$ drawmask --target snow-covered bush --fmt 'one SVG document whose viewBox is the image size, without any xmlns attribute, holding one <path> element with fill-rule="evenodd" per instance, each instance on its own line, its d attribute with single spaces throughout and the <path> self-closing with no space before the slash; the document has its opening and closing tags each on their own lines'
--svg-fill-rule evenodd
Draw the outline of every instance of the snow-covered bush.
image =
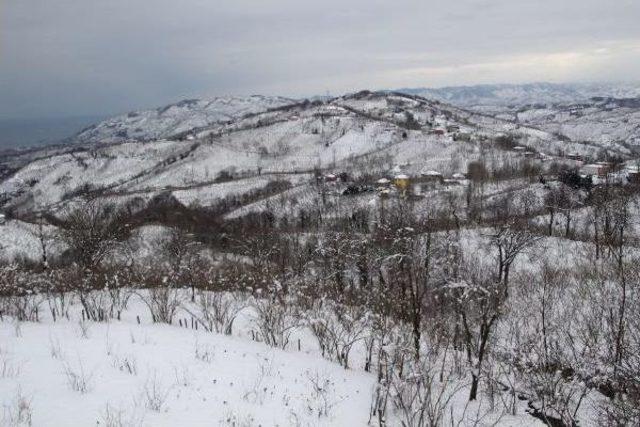
<svg viewBox="0 0 640 427">
<path fill-rule="evenodd" d="M 78 360 L 78 365 L 74 366 L 68 362 L 63 360 L 62 365 L 63 369 L 69 388 L 73 391 L 83 394 L 89 393 L 93 386 L 93 373 L 86 371 L 82 362 L 82 360 Z"/>
<path fill-rule="evenodd" d="M 4 402 L 2 416 L 0 419 L 0 424 L 9 427 L 28 427 L 32 426 L 33 410 L 31 404 L 31 400 L 24 395 L 20 389 L 18 389 L 10 402 Z"/>
<path fill-rule="evenodd" d="M 366 336 L 369 329 L 368 318 L 368 310 L 363 306 L 341 304 L 326 300 L 315 303 L 311 310 L 303 315 L 309 328 L 317 339 L 322 354 L 340 363 L 345 369 L 349 368 L 349 358 L 352 348 Z"/>
<path fill-rule="evenodd" d="M 256 333 L 258 339 L 273 347 L 277 347 L 282 349 L 286 349 L 289 343 L 290 337 L 293 330 L 298 324 L 293 307 L 283 298 L 272 295 L 264 298 L 258 297 L 254 298 L 251 304 L 253 311 L 253 323 L 257 330 Z"/>
<path fill-rule="evenodd" d="M 138 294 L 148 308 L 154 322 L 171 324 L 178 309 L 184 300 L 184 293 L 179 289 L 172 276 L 160 268 L 153 270 L 150 268 L 145 268 L 138 272 L 136 279 L 140 285 L 144 289 L 139 291 Z"/>
<path fill-rule="evenodd" d="M 229 292 L 220 292 L 200 291 L 197 296 L 198 312 L 200 318 L 209 331 L 231 335 L 234 322 L 239 313 L 245 308 L 246 303 L 242 295 L 236 294 Z"/>
</svg>

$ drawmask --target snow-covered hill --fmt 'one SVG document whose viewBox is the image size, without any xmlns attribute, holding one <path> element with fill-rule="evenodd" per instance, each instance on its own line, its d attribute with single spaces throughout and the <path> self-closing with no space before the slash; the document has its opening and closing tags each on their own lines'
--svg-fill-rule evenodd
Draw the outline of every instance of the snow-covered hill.
<svg viewBox="0 0 640 427">
<path fill-rule="evenodd" d="M 640 98 L 625 98 L 595 97 L 589 100 L 577 103 L 561 103 L 541 105 L 539 104 L 514 107 L 496 107 L 491 109 L 491 114 L 503 119 L 517 122 L 529 126 L 534 126 L 576 141 L 591 142 L 603 147 L 610 147 L 619 146 L 626 147 L 637 153 L 640 148 Z"/>
<path fill-rule="evenodd" d="M 576 142 L 586 142 L 609 148 L 637 151 L 640 146 L 640 83 L 616 84 L 603 83 L 575 84 L 534 83 L 519 85 L 487 85 L 452 87 L 433 89 L 403 89 L 404 93 L 415 94 L 453 104 L 475 112 L 511 122 L 537 128 Z"/>
<path fill-rule="evenodd" d="M 156 109 L 137 111 L 114 117 L 87 128 L 78 133 L 74 141 L 100 143 L 133 140 L 150 140 L 166 138 L 170 139 L 195 129 L 221 123 L 226 123 L 247 115 L 259 113 L 270 109 L 279 107 L 295 102 L 290 99 L 279 97 L 269 97 L 256 95 L 248 97 L 221 97 L 208 100 L 185 100 Z"/>
<path fill-rule="evenodd" d="M 305 196 L 313 194 L 314 173 L 347 173 L 352 179 L 365 175 L 376 178 L 402 173 L 417 176 L 424 170 L 437 170 L 448 176 L 465 171 L 469 162 L 487 155 L 487 149 L 498 150 L 491 156 L 496 165 L 517 155 L 491 145 L 497 136 L 509 133 L 531 149 L 556 156 L 570 151 L 595 158 L 602 145 L 578 143 L 559 139 L 555 130 L 533 120 L 530 125 L 515 122 L 514 117 L 480 113 L 413 95 L 366 91 L 327 100 L 293 102 L 280 98 L 219 99 L 206 105 L 199 101 L 181 103 L 151 112 L 135 113 L 131 117 L 105 122 L 91 130 L 81 133 L 89 143 L 6 156 L 1 162 L 7 177 L 0 182 L 0 198 L 4 207 L 27 213 L 44 210 L 57 211 L 88 194 L 124 203 L 143 203 L 163 193 L 171 193 L 185 204 L 213 205 L 222 198 L 247 194 L 272 194 L 274 187 L 291 192 L 313 204 L 314 200 Z M 116 128 L 135 129 L 134 123 L 146 123 L 137 140 L 120 141 Z M 616 154 L 628 155 L 629 151 L 624 145 L 607 143 Z M 156 139 L 153 135 L 172 135 L 176 138 Z"/>
</svg>

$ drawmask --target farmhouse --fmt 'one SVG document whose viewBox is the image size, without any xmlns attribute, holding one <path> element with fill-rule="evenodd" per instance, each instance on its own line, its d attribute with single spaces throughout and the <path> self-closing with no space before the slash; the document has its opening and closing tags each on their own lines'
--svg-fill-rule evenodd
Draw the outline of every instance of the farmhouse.
<svg viewBox="0 0 640 427">
<path fill-rule="evenodd" d="M 626 172 L 627 172 L 627 179 L 629 183 L 634 184 L 640 184 L 640 168 L 636 167 L 629 167 Z"/>
<path fill-rule="evenodd" d="M 582 167 L 581 174 L 589 176 L 605 177 L 610 169 L 609 165 L 604 163 L 595 163 L 593 164 L 588 164 Z"/>
<path fill-rule="evenodd" d="M 393 182 L 397 189 L 401 191 L 406 191 L 408 188 L 410 184 L 410 178 L 408 175 L 404 174 L 399 174 L 394 177 L 394 181 Z"/>
<path fill-rule="evenodd" d="M 441 173 L 437 171 L 433 170 L 427 170 L 421 172 L 421 181 L 429 183 L 441 183 L 443 179 L 443 177 Z"/>
</svg>

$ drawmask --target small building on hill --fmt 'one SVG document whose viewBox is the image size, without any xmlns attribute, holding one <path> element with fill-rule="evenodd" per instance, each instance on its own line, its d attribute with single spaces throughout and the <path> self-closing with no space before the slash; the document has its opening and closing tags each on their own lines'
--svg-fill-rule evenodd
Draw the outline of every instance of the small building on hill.
<svg viewBox="0 0 640 427">
<path fill-rule="evenodd" d="M 605 177 L 610 170 L 610 168 L 607 164 L 597 163 L 592 164 L 588 164 L 582 167 L 580 173 L 586 176 L 590 176 Z"/>
<path fill-rule="evenodd" d="M 410 184 L 410 178 L 408 175 L 404 174 L 399 174 L 394 177 L 393 183 L 399 191 L 405 191 L 409 188 Z"/>
<path fill-rule="evenodd" d="M 456 132 L 453 136 L 453 140 L 456 141 L 460 141 L 469 142 L 472 140 L 472 136 L 470 133 L 466 132 Z"/>
<path fill-rule="evenodd" d="M 626 169 L 627 181 L 631 184 L 640 184 L 640 168 L 636 167 L 630 167 Z"/>
<path fill-rule="evenodd" d="M 390 180 L 386 178 L 382 178 L 376 181 L 377 188 L 388 188 L 390 183 Z"/>
<path fill-rule="evenodd" d="M 441 183 L 443 180 L 443 176 L 440 172 L 433 170 L 427 170 L 421 172 L 421 179 L 423 182 L 432 183 Z"/>
</svg>

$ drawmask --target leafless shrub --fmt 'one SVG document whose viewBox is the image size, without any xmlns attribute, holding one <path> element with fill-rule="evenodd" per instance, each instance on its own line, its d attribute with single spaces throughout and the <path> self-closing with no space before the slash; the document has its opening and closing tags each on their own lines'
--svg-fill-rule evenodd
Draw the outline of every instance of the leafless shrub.
<svg viewBox="0 0 640 427">
<path fill-rule="evenodd" d="M 143 388 L 142 393 L 142 398 L 146 408 L 153 411 L 159 412 L 163 409 L 169 394 L 170 388 L 165 386 L 159 382 L 155 373 L 152 378 L 148 378 L 146 383 Z"/>
<path fill-rule="evenodd" d="M 83 318 L 78 321 L 78 330 L 80 337 L 84 339 L 88 339 L 90 336 L 89 331 L 90 333 L 90 326 L 89 322 L 85 319 Z"/>
<path fill-rule="evenodd" d="M 273 359 L 271 358 L 258 359 L 259 371 L 250 389 L 245 392 L 243 396 L 244 400 L 254 404 L 261 404 L 264 402 L 268 388 L 264 383 L 265 382 L 265 378 L 271 376 L 273 372 Z"/>
<path fill-rule="evenodd" d="M 435 348 L 423 353 L 419 360 L 412 357 L 405 357 L 411 345 L 410 335 L 405 333 L 405 337 L 398 337 L 395 344 L 389 347 L 381 364 L 380 381 L 376 390 L 372 407 L 371 416 L 377 418 L 379 425 L 386 425 L 389 413 L 393 412 L 401 424 L 408 427 L 438 427 L 449 424 L 456 425 L 454 415 L 451 411 L 451 401 L 461 390 L 465 385 L 444 359 L 447 353 L 438 352 Z"/>
<path fill-rule="evenodd" d="M 138 285 L 144 289 L 137 293 L 147 306 L 154 322 L 171 324 L 176 313 L 183 301 L 183 294 L 177 285 L 175 276 L 163 266 L 154 268 L 146 267 L 138 269 L 135 273 L 135 280 Z"/>
<path fill-rule="evenodd" d="M 114 368 L 120 371 L 134 376 L 138 374 L 137 359 L 132 355 L 119 356 L 115 354 L 111 354 L 111 363 Z"/>
<path fill-rule="evenodd" d="M 107 404 L 102 414 L 99 424 L 108 427 L 141 427 L 144 422 L 144 414 L 138 414 L 136 410 L 128 411 L 129 410 L 115 408 L 108 404 Z"/>
<path fill-rule="evenodd" d="M 192 383 L 193 377 L 190 370 L 188 366 L 183 366 L 179 368 L 174 366 L 173 371 L 174 369 L 175 384 L 180 386 L 187 387 Z"/>
<path fill-rule="evenodd" d="M 46 286 L 45 280 L 40 275 L 21 269 L 18 264 L 0 265 L 0 313 L 10 316 L 21 321 L 37 321 L 40 307 L 46 298 L 37 291 Z"/>
<path fill-rule="evenodd" d="M 288 346 L 291 333 L 293 328 L 297 326 L 297 322 L 293 312 L 293 308 L 282 299 L 274 296 L 264 298 L 255 298 L 251 305 L 255 313 L 253 320 L 258 329 L 257 335 L 262 341 L 271 346 L 284 349 Z"/>
<path fill-rule="evenodd" d="M 369 327 L 367 320 L 367 312 L 365 308 L 357 305 L 352 306 L 344 304 L 339 304 L 327 301 L 316 303 L 307 319 L 307 324 L 319 343 L 323 356 L 326 354 L 342 365 L 345 369 L 349 369 L 349 355 L 354 345 L 363 339 Z"/>
<path fill-rule="evenodd" d="M 14 329 L 14 333 L 17 338 L 23 337 L 22 336 L 22 323 L 20 320 L 16 319 L 13 322 Z"/>
<path fill-rule="evenodd" d="M 6 351 L 0 349 L 0 379 L 13 378 L 17 377 L 20 374 L 21 368 L 20 364 L 13 359 Z"/>
<path fill-rule="evenodd" d="M 72 366 L 71 364 L 65 361 L 62 361 L 63 371 L 65 375 L 69 388 L 74 391 L 83 394 L 87 393 L 92 389 L 93 383 L 92 385 L 93 374 L 86 371 L 81 360 L 79 358 L 77 367 Z"/>
<path fill-rule="evenodd" d="M 198 307 L 200 316 L 206 327 L 211 331 L 227 335 L 231 335 L 233 324 L 237 316 L 246 307 L 245 303 L 241 300 L 240 296 L 232 293 L 222 292 L 215 292 L 201 291 L 198 296 Z"/>
<path fill-rule="evenodd" d="M 11 402 L 3 404 L 3 415 L 0 421 L 3 426 L 12 427 L 27 427 L 32 426 L 33 411 L 31 405 L 31 399 L 29 399 L 23 395 L 20 389 L 18 389 Z"/>
<path fill-rule="evenodd" d="M 68 247 L 72 258 L 80 267 L 81 271 L 95 271 L 118 245 L 120 240 L 126 237 L 128 232 L 124 219 L 124 212 L 116 210 L 114 206 L 105 204 L 98 199 L 94 199 L 85 203 L 73 210 L 67 211 L 64 216 L 61 237 Z"/>
<path fill-rule="evenodd" d="M 333 409 L 340 401 L 336 397 L 334 381 L 327 375 L 316 371 L 312 373 L 308 372 L 306 374 L 309 386 L 311 387 L 311 391 L 303 397 L 306 406 L 309 413 L 319 418 L 325 418 L 330 417 Z"/>
<path fill-rule="evenodd" d="M 59 340 L 55 339 L 55 340 L 51 337 L 50 336 L 49 343 L 50 354 L 53 359 L 60 359 L 60 360 L 64 359 L 64 355 Z"/>
</svg>

